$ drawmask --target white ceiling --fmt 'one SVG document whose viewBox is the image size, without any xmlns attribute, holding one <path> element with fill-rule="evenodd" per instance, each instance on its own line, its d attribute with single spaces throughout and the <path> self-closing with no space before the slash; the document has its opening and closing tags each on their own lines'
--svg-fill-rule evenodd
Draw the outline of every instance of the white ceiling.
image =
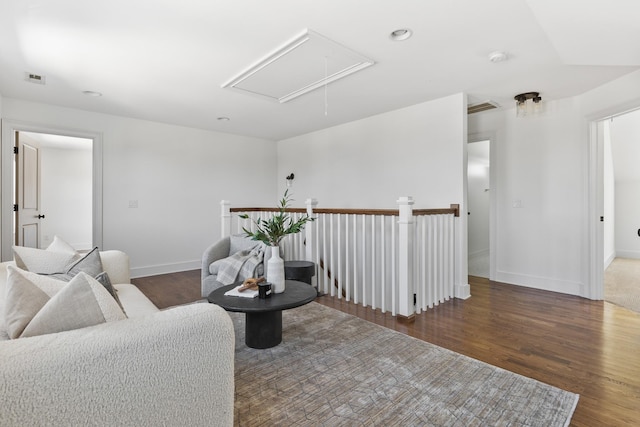
<svg viewBox="0 0 640 427">
<path fill-rule="evenodd" d="M 468 92 L 470 103 L 492 100 L 511 108 L 514 94 L 538 90 L 546 101 L 573 96 L 640 68 L 640 26 L 636 22 L 640 12 L 639 0 L 395 0 L 114 0 L 104 1 L 68 0 L 0 0 L 0 92 L 3 96 L 168 123 L 278 140 L 460 92 Z M 310 29 L 375 61 L 373 66 L 328 85 L 326 96 L 322 88 L 284 104 L 220 87 L 225 83 L 305 30 Z M 389 40 L 389 32 L 401 28 L 411 28 L 414 37 L 402 42 Z M 46 86 L 25 82 L 25 72 L 46 75 Z M 507 52 L 508 61 L 491 63 L 487 56 L 495 51 Z M 81 93 L 87 90 L 102 92 L 103 97 L 89 97 Z M 229 121 L 216 120 L 222 116 L 230 117 Z"/>
</svg>

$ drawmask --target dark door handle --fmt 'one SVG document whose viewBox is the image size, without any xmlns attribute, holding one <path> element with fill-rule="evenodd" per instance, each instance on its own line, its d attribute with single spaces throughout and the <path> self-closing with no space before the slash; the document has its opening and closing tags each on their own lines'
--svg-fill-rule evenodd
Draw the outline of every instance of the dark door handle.
<svg viewBox="0 0 640 427">
<path fill-rule="evenodd" d="M 45 217 L 45 215 L 37 215 L 37 218 L 40 219 L 44 219 Z"/>
</svg>

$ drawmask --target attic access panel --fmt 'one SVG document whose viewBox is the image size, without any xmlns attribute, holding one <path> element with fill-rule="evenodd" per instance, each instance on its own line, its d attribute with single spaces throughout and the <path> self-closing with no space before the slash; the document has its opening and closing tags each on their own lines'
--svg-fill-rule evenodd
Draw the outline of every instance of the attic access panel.
<svg viewBox="0 0 640 427">
<path fill-rule="evenodd" d="M 284 103 L 311 91 L 373 65 L 374 61 L 321 35 L 310 30 L 306 30 L 303 34 L 297 37 L 234 78 L 221 86 L 225 88 L 230 88 L 241 92 L 260 95 Z"/>
</svg>

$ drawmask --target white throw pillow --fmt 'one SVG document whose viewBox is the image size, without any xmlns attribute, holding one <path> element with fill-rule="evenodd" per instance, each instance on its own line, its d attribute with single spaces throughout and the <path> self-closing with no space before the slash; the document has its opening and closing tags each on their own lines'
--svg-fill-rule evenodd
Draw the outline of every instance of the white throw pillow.
<svg viewBox="0 0 640 427">
<path fill-rule="evenodd" d="M 104 287 L 97 281 L 85 273 L 79 273 L 68 283 L 21 270 L 12 266 L 8 266 L 7 289 L 5 320 L 10 338 L 15 338 L 41 335 L 86 327 L 110 321 L 123 320 L 126 316 L 118 304 Z"/>
<path fill-rule="evenodd" d="M 13 246 L 14 258 L 17 266 L 21 269 L 41 274 L 51 274 L 64 272 L 67 266 L 80 257 L 80 256 L 72 247 L 57 236 L 55 236 L 53 242 L 45 250 L 34 248 L 19 246 Z"/>
<path fill-rule="evenodd" d="M 77 251 L 69 244 L 58 236 L 56 234 L 51 244 L 47 248 L 48 251 L 63 252 L 75 255 L 77 255 Z"/>
</svg>

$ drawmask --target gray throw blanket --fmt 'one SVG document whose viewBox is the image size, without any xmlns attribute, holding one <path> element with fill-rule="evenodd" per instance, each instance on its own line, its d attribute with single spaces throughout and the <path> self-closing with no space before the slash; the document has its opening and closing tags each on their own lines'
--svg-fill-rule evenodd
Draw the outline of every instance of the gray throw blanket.
<svg viewBox="0 0 640 427">
<path fill-rule="evenodd" d="M 250 250 L 245 250 L 237 252 L 221 261 L 216 280 L 224 285 L 228 285 L 254 276 L 255 270 L 258 265 L 263 262 L 263 252 L 262 245 L 258 245 Z"/>
</svg>

